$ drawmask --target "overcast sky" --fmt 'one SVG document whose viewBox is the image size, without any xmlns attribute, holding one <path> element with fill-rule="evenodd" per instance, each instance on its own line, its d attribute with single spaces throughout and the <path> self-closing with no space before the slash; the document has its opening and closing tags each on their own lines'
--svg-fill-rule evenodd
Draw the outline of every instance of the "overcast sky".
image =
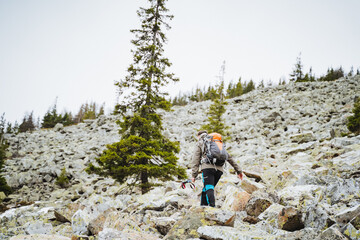
<svg viewBox="0 0 360 240">
<path fill-rule="evenodd" d="M 188 92 L 197 85 L 204 86 L 216 83 L 221 65 L 225 61 L 225 81 L 237 81 L 240 75 L 244 81 L 252 79 L 257 83 L 262 80 L 266 83 L 270 80 L 277 83 L 281 77 L 288 79 L 300 51 L 305 72 L 311 67 L 317 76 L 324 74 L 328 67 L 343 67 L 345 71 L 349 71 L 351 66 L 360 67 L 360 0 L 354 0 L 213 0 L 168 0 L 167 6 L 175 17 L 170 23 L 172 29 L 166 33 L 169 41 L 165 48 L 165 54 L 173 64 L 171 69 L 181 81 L 168 87 L 169 94 L 176 95 L 179 91 Z M 123 78 L 130 63 L 132 46 L 130 42 L 133 37 L 129 30 L 141 26 L 136 12 L 140 6 L 147 7 L 147 0 L 0 0 L 0 114 L 4 113 L 7 120 L 21 122 L 24 114 L 33 111 L 35 116 L 42 118 L 58 96 L 57 107 L 59 112 L 66 110 L 76 113 L 82 103 L 93 101 L 106 104 L 106 109 L 110 111 L 116 103 L 116 88 L 113 81 Z"/>
</svg>

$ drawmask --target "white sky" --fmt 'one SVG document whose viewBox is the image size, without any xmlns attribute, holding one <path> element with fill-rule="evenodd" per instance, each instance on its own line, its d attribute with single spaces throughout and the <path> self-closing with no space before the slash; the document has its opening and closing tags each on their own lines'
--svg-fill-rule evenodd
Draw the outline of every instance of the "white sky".
<svg viewBox="0 0 360 240">
<path fill-rule="evenodd" d="M 175 0 L 168 0 L 167 6 L 175 17 L 170 23 L 172 29 L 166 33 L 169 41 L 165 49 L 165 54 L 173 64 L 171 69 L 181 81 L 169 86 L 168 91 L 175 96 L 179 91 L 188 92 L 197 85 L 206 87 L 210 82 L 215 84 L 222 62 L 226 61 L 225 81 L 236 80 L 241 76 L 243 80 L 253 79 L 256 83 L 271 80 L 276 83 L 284 76 L 287 80 L 300 52 L 305 72 L 311 67 L 317 76 L 324 74 L 328 67 L 343 67 L 345 71 L 349 71 L 351 66 L 360 67 L 360 0 L 355 0 Z M 105 102 L 108 110 L 112 109 L 116 101 L 116 88 L 113 81 L 123 78 L 130 63 L 132 46 L 130 42 L 133 37 L 129 30 L 141 26 L 136 11 L 140 6 L 147 7 L 147 1 L 143 0 L 8 0 L 0 0 L 0 115 L 4 112 L 7 120 L 21 122 L 24 114 L 33 111 L 35 116 L 42 118 L 58 96 L 57 109 L 61 112 L 65 109 L 75 114 L 83 103 L 93 101 L 100 104 Z"/>
</svg>

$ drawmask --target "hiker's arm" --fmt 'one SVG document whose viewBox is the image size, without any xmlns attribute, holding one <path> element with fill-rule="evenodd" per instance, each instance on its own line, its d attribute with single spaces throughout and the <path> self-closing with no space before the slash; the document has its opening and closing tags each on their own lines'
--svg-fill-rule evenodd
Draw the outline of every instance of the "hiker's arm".
<svg viewBox="0 0 360 240">
<path fill-rule="evenodd" d="M 240 173 L 242 176 L 242 170 L 240 166 L 233 160 L 232 156 L 228 155 L 228 161 L 232 166 L 235 170 L 238 176 Z"/>
<path fill-rule="evenodd" d="M 194 151 L 192 158 L 192 162 L 191 166 L 192 170 L 192 178 L 196 178 L 198 174 L 199 168 L 201 157 L 201 149 L 199 145 L 197 144 Z"/>
</svg>

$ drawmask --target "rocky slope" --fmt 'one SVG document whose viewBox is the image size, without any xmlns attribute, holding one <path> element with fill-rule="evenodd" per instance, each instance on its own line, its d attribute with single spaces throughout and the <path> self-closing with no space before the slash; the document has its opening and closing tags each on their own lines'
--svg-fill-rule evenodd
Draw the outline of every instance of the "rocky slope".
<svg viewBox="0 0 360 240">
<path fill-rule="evenodd" d="M 240 97 L 229 100 L 225 117 L 232 141 L 227 142 L 228 149 L 247 174 L 243 181 L 238 180 L 229 166 L 216 189 L 217 208 L 203 208 L 198 206 L 201 181 L 196 184 L 196 190 L 179 188 L 179 182 L 168 182 L 144 195 L 140 195 L 138 189 L 130 189 L 125 185 L 120 185 L 111 179 L 86 174 L 83 169 L 98 156 L 107 144 L 119 140 L 115 116 L 104 116 L 96 120 L 67 127 L 59 125 L 52 129 L 7 136 L 10 143 L 9 158 L 6 163 L 5 176 L 9 184 L 18 191 L 3 200 L 0 216 L 0 239 L 25 239 L 28 234 L 34 239 L 132 239 L 326 239 L 360 239 L 360 136 L 342 137 L 341 133 L 347 132 L 346 119 L 350 115 L 354 102 L 360 95 L 360 75 L 349 79 L 340 79 L 334 82 L 300 83 L 256 90 Z M 173 112 L 162 112 L 164 121 L 164 134 L 171 139 L 180 142 L 179 164 L 189 167 L 196 131 L 206 120 L 206 112 L 211 102 L 201 102 L 182 107 L 175 107 Z M 67 188 L 61 188 L 54 183 L 64 167 L 71 182 Z"/>
</svg>

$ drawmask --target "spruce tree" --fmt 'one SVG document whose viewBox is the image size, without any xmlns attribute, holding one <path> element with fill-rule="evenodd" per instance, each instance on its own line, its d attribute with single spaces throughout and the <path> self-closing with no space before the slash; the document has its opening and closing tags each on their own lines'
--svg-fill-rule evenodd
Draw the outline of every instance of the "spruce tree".
<svg viewBox="0 0 360 240">
<path fill-rule="evenodd" d="M 354 104 L 354 107 L 352 111 L 355 114 L 349 117 L 348 116 L 348 121 L 347 126 L 349 130 L 350 131 L 356 134 L 360 134 L 360 100 L 356 100 L 358 101 Z"/>
<path fill-rule="evenodd" d="M 103 176 L 109 176 L 122 183 L 129 179 L 128 184 L 140 186 L 143 194 L 149 191 L 156 184 L 150 180 L 157 179 L 163 181 L 186 177 L 185 169 L 177 165 L 177 158 L 175 154 L 179 152 L 179 145 L 162 136 L 162 118 L 155 110 L 159 108 L 170 111 L 170 103 L 165 98 L 167 94 L 161 91 L 162 87 L 166 86 L 169 82 L 178 81 L 174 74 L 165 71 L 171 64 L 167 58 L 163 57 L 163 45 L 168 41 L 162 29 L 171 27 L 166 22 L 174 17 L 167 14 L 168 10 L 165 6 L 166 0 L 148 0 L 150 7 L 146 9 L 141 7 L 137 13 L 142 22 L 141 29 L 130 30 L 136 35 L 132 43 L 136 47 L 133 51 L 133 62 L 128 69 L 128 75 L 115 84 L 119 90 L 120 98 L 124 98 L 124 102 L 116 106 L 116 112 L 122 115 L 123 120 L 118 122 L 122 139 L 118 142 L 108 145 L 100 157 L 96 160 L 97 166 L 90 164 L 87 169 L 87 173 L 96 173 Z"/>
<path fill-rule="evenodd" d="M 2 115 L 0 118 L 0 192 L 4 192 L 6 195 L 10 194 L 12 190 L 11 189 L 8 185 L 5 178 L 2 176 L 3 168 L 5 163 L 6 155 L 6 149 L 8 148 L 8 144 L 4 138 L 6 122 L 4 116 L 6 114 L 2 114 Z"/>
<path fill-rule="evenodd" d="M 226 108 L 225 107 L 228 103 L 224 101 L 219 99 L 215 99 L 213 103 L 210 107 L 208 113 L 208 123 L 202 126 L 201 128 L 202 130 L 206 130 L 209 132 L 216 132 L 222 135 L 226 135 L 226 127 L 223 121 L 222 115 L 226 112 Z"/>
<path fill-rule="evenodd" d="M 301 52 L 298 57 L 296 62 L 295 67 L 290 75 L 290 81 L 300 82 L 302 81 L 304 77 L 303 70 L 303 66 L 301 60 Z"/>
<path fill-rule="evenodd" d="M 202 126 L 201 130 L 206 130 L 209 132 L 216 132 L 222 135 L 226 135 L 226 127 L 223 121 L 222 116 L 226 111 L 225 105 L 229 104 L 225 101 L 224 86 L 225 62 L 224 61 L 220 71 L 220 77 L 219 75 L 220 80 L 219 84 L 217 86 L 213 101 L 213 103 L 210 107 L 208 113 L 208 123 Z"/>
</svg>

